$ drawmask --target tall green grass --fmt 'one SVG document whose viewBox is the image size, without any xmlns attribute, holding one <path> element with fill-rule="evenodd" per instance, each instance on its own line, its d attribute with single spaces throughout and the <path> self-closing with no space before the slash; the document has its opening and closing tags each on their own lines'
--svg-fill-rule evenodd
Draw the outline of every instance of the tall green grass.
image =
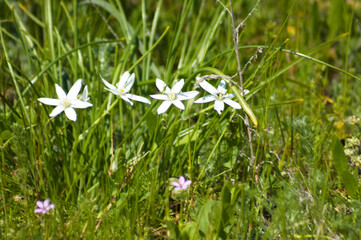
<svg viewBox="0 0 361 240">
<path fill-rule="evenodd" d="M 360 63 L 361 7 L 358 1 L 286 1 L 263 1 L 245 24 L 239 40 L 245 85 L 251 92 L 244 97 L 259 124 L 251 124 L 256 164 L 249 168 L 250 152 L 244 121 L 245 111 L 227 107 L 219 116 L 211 104 L 194 104 L 192 100 L 184 101 L 186 108 L 182 111 L 173 106 L 163 115 L 156 114 L 160 102 L 148 97 L 157 93 L 154 80 L 159 77 L 171 87 L 174 80 L 185 79 L 184 91 L 199 90 L 199 97 L 209 95 L 200 88 L 196 89 L 196 77 L 212 74 L 234 76 L 238 71 L 232 38 L 231 19 L 226 9 L 215 0 L 151 1 L 90 0 L 80 1 L 16 1 L 0 0 L 0 76 L 1 216 L 0 220 L 1 234 L 4 239 L 100 239 L 344 239 L 358 239 L 361 235 L 361 208 L 359 178 L 358 145 L 351 146 L 356 151 L 345 155 L 343 143 L 359 137 L 358 120 L 350 117 L 360 115 Z M 88 85 L 91 108 L 77 110 L 78 121 L 72 123 L 63 113 L 53 119 L 49 117 L 52 107 L 40 103 L 37 99 L 41 97 L 56 98 L 55 83 L 67 92 L 78 78 Z M 135 72 L 136 80 L 130 93 L 146 97 L 152 101 L 151 105 L 134 102 L 133 106 L 104 90 L 100 75 L 114 85 L 125 71 Z M 241 22 L 257 2 L 237 0 L 232 3 L 237 21 Z M 55 209 L 44 215 L 35 215 L 36 201 L 46 199 L 56 204 Z M 182 175 L 193 182 L 188 190 L 176 193 L 170 183 Z M 228 91 L 241 91 L 236 85 L 227 84 Z M 216 87 L 219 80 L 208 80 Z"/>
</svg>

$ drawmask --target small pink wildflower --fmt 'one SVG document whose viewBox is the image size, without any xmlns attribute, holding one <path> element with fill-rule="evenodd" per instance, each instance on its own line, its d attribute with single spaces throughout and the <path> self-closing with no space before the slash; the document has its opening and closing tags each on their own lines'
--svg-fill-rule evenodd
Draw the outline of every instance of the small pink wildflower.
<svg viewBox="0 0 361 240">
<path fill-rule="evenodd" d="M 39 200 L 36 203 L 36 204 L 38 207 L 34 212 L 36 213 L 40 213 L 44 214 L 51 210 L 51 209 L 55 208 L 55 205 L 54 204 L 50 204 L 50 200 L 48 199 L 47 199 L 43 202 Z"/>
<path fill-rule="evenodd" d="M 180 190 L 186 190 L 192 182 L 191 180 L 187 180 L 187 182 L 184 177 L 185 176 L 180 176 L 178 182 L 174 181 L 171 182 L 171 183 L 175 188 L 173 189 L 177 191 Z"/>
</svg>

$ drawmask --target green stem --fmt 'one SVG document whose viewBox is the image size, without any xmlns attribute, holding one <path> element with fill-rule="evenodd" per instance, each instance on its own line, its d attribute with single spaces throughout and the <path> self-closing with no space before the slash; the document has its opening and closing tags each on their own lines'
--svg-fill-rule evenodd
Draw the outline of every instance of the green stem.
<svg viewBox="0 0 361 240">
<path fill-rule="evenodd" d="M 18 83 L 15 77 L 15 75 L 12 66 L 9 61 L 6 61 L 9 69 L 14 86 L 23 111 L 24 116 L 25 114 L 25 119 L 24 123 L 25 127 L 27 124 L 31 125 L 30 118 L 25 106 L 25 104 L 22 97 Z M 1 42 L 3 47 L 5 58 L 6 59 L 8 59 L 8 55 L 7 50 L 5 46 L 4 40 L 2 32 L 2 28 L 0 24 L 0 34 Z"/>
<path fill-rule="evenodd" d="M 78 16 L 78 0 L 73 0 L 73 8 L 74 26 L 74 48 L 77 48 L 78 46 L 78 30 L 77 26 Z M 75 82 L 78 78 L 78 53 L 76 53 L 74 59 L 75 63 L 74 68 L 74 80 Z"/>
<path fill-rule="evenodd" d="M 85 136 L 89 133 L 90 130 L 98 124 L 99 124 L 100 120 L 102 120 L 116 105 L 119 101 L 119 98 L 117 98 L 113 103 L 99 118 L 95 120 L 91 126 L 81 134 L 79 135 L 78 140 L 79 142 L 83 140 Z"/>
</svg>

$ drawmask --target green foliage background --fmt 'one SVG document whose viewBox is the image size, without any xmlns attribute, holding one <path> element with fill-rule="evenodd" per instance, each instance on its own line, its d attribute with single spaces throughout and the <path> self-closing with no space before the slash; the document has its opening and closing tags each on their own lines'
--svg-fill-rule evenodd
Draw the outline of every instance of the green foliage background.
<svg viewBox="0 0 361 240">
<path fill-rule="evenodd" d="M 243 110 L 235 111 L 229 107 L 219 116 L 210 104 L 195 104 L 187 100 L 185 112 L 173 107 L 160 117 L 155 112 L 160 103 L 154 100 L 150 106 L 138 103 L 131 106 L 106 92 L 99 75 L 115 84 L 124 71 L 134 72 L 137 78 L 131 93 L 147 97 L 157 92 L 154 79 L 160 78 L 170 85 L 177 79 L 185 79 L 184 91 L 194 90 L 197 76 L 220 73 L 233 77 L 238 71 L 232 38 L 231 17 L 217 0 L 147 1 L 143 0 L 21 1 L 0 0 L 0 69 L 0 98 L 1 194 L 0 228 L 3 239 L 100 239 L 310 239 L 358 239 L 361 235 L 361 204 L 359 177 L 360 134 L 361 48 L 361 3 L 355 0 L 334 0 L 260 1 L 257 9 L 247 21 L 240 35 L 240 52 L 246 88 L 251 92 L 244 97 L 257 118 L 258 125 L 251 124 L 256 165 L 249 167 L 250 155 Z M 38 97 L 55 97 L 55 82 L 68 91 L 79 77 L 88 87 L 92 108 L 77 111 L 78 119 L 74 124 L 62 114 L 53 119 L 48 116 L 53 108 L 39 103 Z M 233 8 L 237 23 L 241 22 L 255 6 L 256 0 L 233 0 Z M 36 200 L 48 197 L 57 207 L 48 214 L 39 216 L 34 213 Z M 193 182 L 189 190 L 179 193 L 173 191 L 169 182 L 182 175 Z M 201 97 L 206 94 L 199 88 Z M 215 86 L 218 80 L 210 80 Z"/>
</svg>

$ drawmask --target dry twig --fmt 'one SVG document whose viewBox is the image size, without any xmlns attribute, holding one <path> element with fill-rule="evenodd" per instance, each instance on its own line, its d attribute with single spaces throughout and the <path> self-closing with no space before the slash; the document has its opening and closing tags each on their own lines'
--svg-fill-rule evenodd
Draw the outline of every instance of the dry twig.
<svg viewBox="0 0 361 240">
<path fill-rule="evenodd" d="M 217 0 L 226 10 L 230 15 L 231 19 L 233 39 L 235 50 L 237 62 L 237 67 L 239 79 L 240 86 L 242 95 L 244 94 L 243 78 L 242 73 L 243 75 L 239 53 L 239 29 L 244 26 L 244 25 L 247 20 L 256 10 L 260 1 L 261 0 L 258 0 L 253 9 L 252 10 L 242 22 L 236 26 L 234 13 L 233 11 L 232 0 L 229 0 L 229 8 L 228 8 L 219 0 Z M 245 125 L 247 129 L 248 140 L 250 149 L 250 167 L 254 167 L 254 163 L 255 159 L 253 148 L 251 127 L 250 127 L 248 115 L 246 113 L 244 120 Z"/>
</svg>

